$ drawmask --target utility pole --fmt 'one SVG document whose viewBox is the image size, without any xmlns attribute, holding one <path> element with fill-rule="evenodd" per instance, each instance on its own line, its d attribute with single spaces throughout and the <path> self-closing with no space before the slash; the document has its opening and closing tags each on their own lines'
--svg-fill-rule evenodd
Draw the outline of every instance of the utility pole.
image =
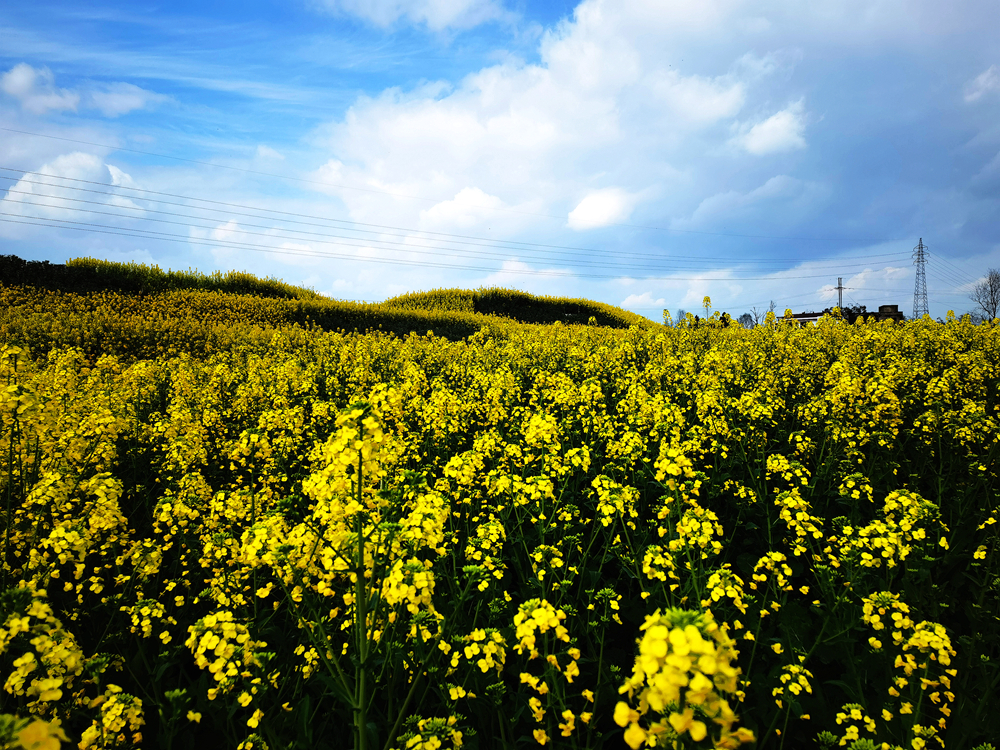
<svg viewBox="0 0 1000 750">
<path fill-rule="evenodd" d="M 913 251 L 914 264 L 916 267 L 916 273 L 914 293 L 913 312 L 913 319 L 918 320 L 929 313 L 928 308 L 925 268 L 927 246 L 923 245 L 921 237 L 918 244 Z"/>
<path fill-rule="evenodd" d="M 842 293 L 845 287 L 843 287 L 842 282 L 842 277 L 838 277 L 838 285 L 836 288 L 838 291 L 838 306 L 841 310 L 843 309 L 842 298 Z"/>
</svg>

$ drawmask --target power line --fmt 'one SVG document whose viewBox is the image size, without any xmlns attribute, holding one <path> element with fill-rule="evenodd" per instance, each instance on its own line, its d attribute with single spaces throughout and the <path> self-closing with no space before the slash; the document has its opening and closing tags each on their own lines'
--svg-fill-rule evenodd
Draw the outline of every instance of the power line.
<svg viewBox="0 0 1000 750">
<path fill-rule="evenodd" d="M 961 276 L 968 278 L 970 282 L 974 282 L 978 280 L 978 277 L 972 275 L 952 261 L 941 255 L 937 254 L 933 254 L 928 251 L 928 256 L 931 256 L 938 260 L 943 262 L 952 268 Z"/>
<path fill-rule="evenodd" d="M 430 198 L 368 188 L 318 181 L 204 161 L 118 146 L 4 127 L 0 127 L 2 131 L 127 152 L 224 169 L 325 187 L 333 187 L 343 189 L 417 200 L 436 204 L 453 200 L 453 198 Z M 620 227 L 710 236 L 723 236 L 741 238 L 803 241 L 826 242 L 889 242 L 900 241 L 900 238 L 825 238 L 790 236 L 762 235 L 694 230 L 687 230 L 616 222 L 606 225 Z M 470 208 L 564 220 L 566 216 L 470 204 L 462 204 Z"/>
<path fill-rule="evenodd" d="M 144 217 L 131 217 L 120 213 L 126 211 L 136 211 L 204 221 L 222 221 L 222 219 L 146 208 L 137 206 L 122 206 L 102 202 L 43 193 L 33 193 L 11 189 L 7 192 L 24 195 L 32 199 L 42 197 L 115 209 L 111 211 L 75 207 L 22 199 L 11 204 L 21 206 L 34 206 L 170 224 L 210 230 L 216 230 L 218 226 L 206 226 L 169 220 Z M 296 229 L 284 229 L 283 231 L 307 236 L 291 236 L 267 232 L 253 232 L 239 227 L 228 231 L 245 234 L 297 241 L 309 241 L 354 247 L 368 247 L 374 244 L 421 252 L 440 249 L 464 251 L 464 248 L 442 248 L 436 245 L 418 244 L 411 242 L 395 242 L 381 239 L 369 240 L 362 244 L 354 242 L 339 242 L 330 240 L 360 240 L 365 239 Z M 577 265 L 608 265 L 603 261 L 582 260 L 573 256 L 568 259 L 564 258 L 568 253 L 552 250 L 538 253 L 538 260 L 550 262 L 571 262 Z M 502 259 L 507 259 L 509 255 L 477 251 L 477 255 Z M 645 270 L 647 266 L 635 264 L 614 263 L 618 267 Z M 676 269 L 695 270 L 704 266 L 686 266 L 673 264 Z M 243 226 L 269 230 L 274 228 L 266 225 L 247 224 Z M 481 243 L 462 243 L 491 248 L 508 249 Z M 642 255 L 664 263 L 663 256 Z M 778 261 L 770 261 L 767 265 L 785 266 Z M 515 251 L 523 252 L 525 248 L 516 248 Z M 224 219 L 231 221 L 231 217 L 224 215 Z M 868 263 L 854 265 L 868 266 Z M 841 263 L 838 267 L 846 266 Z"/>
<path fill-rule="evenodd" d="M 195 216 L 174 211 L 162 211 L 144 207 L 115 205 L 102 202 L 45 193 L 35 193 L 27 191 L 20 191 L 12 188 L 7 192 L 24 195 L 30 198 L 47 197 L 61 201 L 66 201 L 117 209 L 121 213 L 81 209 L 71 207 L 54 205 L 32 200 L 14 201 L 20 206 L 32 205 L 48 208 L 57 208 L 85 213 L 95 213 L 112 216 L 121 216 L 124 211 L 132 210 L 190 219 L 232 222 L 232 214 L 222 214 L 222 219 L 211 216 Z M 579 259 L 574 255 L 569 258 L 552 256 L 566 256 L 570 253 L 560 252 L 555 248 L 570 249 L 566 246 L 552 246 L 535 243 L 517 243 L 520 247 L 506 248 L 494 240 L 487 240 L 483 243 L 447 239 L 443 241 L 453 244 L 468 244 L 492 248 L 513 250 L 519 253 L 527 252 L 539 255 L 534 260 L 544 262 L 569 262 L 579 265 L 603 265 L 603 263 L 595 263 Z M 355 239 L 363 239 L 295 229 L 284 229 L 299 235 L 308 235 L 309 237 L 281 235 L 272 232 L 264 233 L 247 231 L 240 226 L 233 230 L 245 234 L 297 241 L 309 241 L 311 237 L 331 238 L 340 240 Z M 374 244 L 382 247 L 394 245 L 409 251 L 425 252 L 430 249 L 442 249 L 436 245 L 415 244 L 412 240 L 405 243 L 391 242 L 380 237 L 376 240 L 367 239 L 365 244 L 358 244 L 351 242 L 334 242 L 329 244 L 341 245 L 351 247 L 368 247 Z M 61 185 L 22 178 L 24 182 L 41 185 L 60 190 L 78 191 L 92 194 L 107 195 L 105 191 L 96 190 L 82 187 Z M 137 192 L 154 192 L 132 187 L 114 185 L 92 181 L 79 180 L 75 178 L 64 178 L 76 182 L 81 182 L 109 189 L 125 189 Z M 182 206 L 208 213 L 219 213 L 217 209 L 195 206 L 158 199 L 141 199 L 173 206 Z M 237 204 L 229 204 L 219 201 L 206 201 L 177 194 L 166 194 L 172 197 L 176 197 L 195 202 L 204 202 L 214 205 L 232 206 Z M 201 229 L 210 230 L 218 228 L 190 224 L 186 222 L 174 222 L 148 218 L 142 220 L 188 226 L 194 226 Z M 648 272 L 653 269 L 643 265 L 617 263 L 620 268 Z M 673 263 L 673 270 L 695 270 L 704 266 L 706 259 L 693 256 L 702 262 L 700 266 L 685 266 Z M 664 259 L 662 255 L 656 255 L 633 253 L 632 257 L 644 257 L 658 261 L 657 265 L 662 267 Z M 313 222 L 304 222 L 293 219 L 280 219 L 288 223 L 328 228 L 324 225 Z M 884 254 L 880 256 L 867 256 L 866 262 L 878 257 L 890 258 L 899 257 L 900 254 Z M 785 266 L 779 261 L 764 261 L 763 264 Z M 272 229 L 269 226 L 250 224 L 248 226 L 264 229 Z M 540 252 L 529 249 L 533 247 L 551 248 Z M 843 268 L 843 259 L 830 259 Z M 284 215 L 303 216 L 303 214 L 289 214 L 289 212 L 276 212 Z M 240 215 L 257 217 L 260 215 L 235 212 Z M 589 248 L 576 248 L 585 252 L 595 252 Z M 24 170 L 16 170 L 0 167 L 0 169 L 9 169 L 24 175 Z M 43 175 L 56 179 L 60 179 L 57 175 Z M 0 179 L 14 179 L 0 174 Z M 432 233 L 438 236 L 450 236 L 443 233 Z M 678 259 L 691 256 L 673 256 Z M 366 233 L 377 234 L 368 230 L 362 230 Z M 858 265 L 868 266 L 868 262 Z M 465 248 L 457 248 L 463 252 Z M 132 198 L 137 196 L 122 196 Z M 479 255 L 485 255 L 480 250 Z M 264 219 L 271 218 L 263 215 Z M 493 255 L 494 258 L 503 257 Z M 449 247 L 444 249 L 455 250 Z M 732 260 L 719 258 L 719 260 Z M 817 263 L 819 259 L 811 262 Z M 464 238 L 469 236 L 459 235 Z M 270 211 L 275 209 L 264 209 Z"/>
<path fill-rule="evenodd" d="M 311 219 L 348 225 L 371 227 L 375 229 L 400 231 L 408 233 L 404 237 L 415 234 L 425 234 L 440 237 L 479 241 L 495 245 L 509 245 L 515 247 L 534 247 L 558 250 L 567 250 L 591 253 L 601 253 L 597 249 L 591 248 L 495 239 L 477 236 L 463 235 L 337 219 L 251 206 L 144 189 L 134 187 L 28 171 L 0 166 L 2 170 L 94 185 L 117 190 L 129 190 L 135 192 L 178 198 L 191 202 L 197 202 L 270 213 L 302 219 Z M 106 194 L 102 191 L 30 180 L 22 177 L 19 181 L 67 190 Z M 675 258 L 696 259 L 700 261 L 713 260 L 731 262 L 731 258 L 699 256 L 674 256 Z M 865 255 L 865 259 L 878 258 L 902 258 L 906 253 L 890 253 L 875 255 Z M 208 211 L 200 207 L 160 200 L 141 198 L 154 202 Z M 285 222 L 325 227 L 326 225 L 281 218 Z M 662 254 L 631 253 L 636 257 L 662 258 Z M 274 218 L 255 214 L 246 214 L 231 211 L 231 215 L 242 215 L 257 218 Z M 378 234 L 376 232 L 345 227 L 348 231 Z M 819 258 L 812 262 L 827 260 L 839 262 L 840 258 Z M 0 174 L 0 179 L 13 180 L 14 178 Z M 140 199 L 137 195 L 127 197 Z"/>
<path fill-rule="evenodd" d="M 407 232 L 409 234 L 423 234 L 472 240 L 480 240 L 488 242 L 582 251 L 589 252 L 599 252 L 595 249 L 507 240 L 497 240 L 490 238 L 455 234 L 330 218 L 220 201 L 114 184 L 15 169 L 1 166 L 1 170 L 67 180 L 117 189 L 184 199 L 184 200 L 264 212 L 293 217 L 314 219 L 344 224 Z M 100 191 L 28 180 L 20 178 L 25 181 L 47 186 L 105 194 Z M 155 199 L 144 199 L 164 204 L 182 206 L 188 205 Z M 232 212 L 237 215 L 252 216 L 256 218 L 274 218 L 260 216 L 256 214 L 242 214 Z M 0 174 L 0 179 L 15 179 Z M 138 196 L 127 196 L 134 199 Z"/>
<path fill-rule="evenodd" d="M 214 247 L 310 257 L 329 258 L 378 263 L 463 270 L 483 271 L 491 273 L 516 273 L 528 275 L 604 279 L 620 279 L 622 274 L 583 274 L 563 271 L 504 269 L 409 260 L 381 258 L 324 252 L 312 252 L 296 251 L 270 246 L 219 240 L 194 239 L 187 236 L 141 229 L 123 230 L 117 227 L 94 223 L 48 218 L 37 221 L 27 221 L 23 215 L 0 211 L 0 215 L 16 217 L 12 219 L 0 219 L 10 223 L 49 227 L 60 225 L 78 231 L 134 237 L 140 239 L 169 241 Z M 678 277 L 674 276 L 656 277 L 645 277 L 650 281 L 778 281 L 820 278 L 827 278 L 827 274 L 817 275 L 771 277 Z"/>
<path fill-rule="evenodd" d="M 433 246 L 381 241 L 359 242 L 342 241 L 355 238 L 343 238 L 339 241 L 335 240 L 297 237 L 267 232 L 259 232 L 236 228 L 226 230 L 238 234 L 299 242 L 307 241 L 321 244 L 366 249 L 374 246 L 378 249 L 389 250 L 410 250 L 425 256 L 468 257 L 434 250 L 443 249 Z M 20 201 L 17 206 L 33 206 L 122 218 L 133 218 L 123 217 L 120 213 L 31 201 Z M 208 226 L 164 219 L 150 218 L 141 218 L 142 221 L 159 223 L 211 231 L 217 230 L 219 226 Z M 569 261 L 559 258 L 535 258 L 536 261 L 555 262 L 568 262 L 574 266 L 605 267 L 610 264 L 598 261 L 578 260 Z M 648 266 L 620 263 L 616 263 L 614 267 L 642 272 L 654 270 Z M 480 251 L 477 255 L 486 259 L 508 260 L 510 255 Z M 698 270 L 699 266 L 673 266 L 678 270 Z M 9 214 L 27 218 L 51 219 L 51 217 L 27 216 L 23 214 Z M 151 230 L 125 227 L 131 231 L 149 232 Z M 311 236 L 319 234 L 310 232 Z"/>
<path fill-rule="evenodd" d="M 343 241 L 359 239 L 299 230 L 285 230 L 310 237 L 293 236 L 271 232 L 260 232 L 239 228 L 226 230 L 240 234 L 300 242 L 305 241 L 346 247 L 367 248 L 375 246 L 379 249 L 412 251 L 425 255 L 452 257 L 466 257 L 449 252 L 435 252 L 439 250 L 463 251 L 465 248 L 441 248 L 437 246 L 379 240 L 364 242 Z M 139 207 L 115 206 L 98 202 L 57 196 L 43 196 L 27 193 L 28 197 L 50 197 L 57 200 L 78 202 L 114 208 L 118 211 L 107 211 L 26 200 L 14 202 L 18 207 L 31 206 L 130 219 L 137 218 L 142 221 L 181 226 L 212 231 L 217 230 L 219 226 L 211 226 L 167 219 L 123 216 L 119 211 L 128 210 L 148 211 L 177 217 L 212 220 L 208 217 L 199 217 L 167 211 L 155 211 Z M 585 260 L 577 258 L 537 257 L 533 259 L 539 262 L 568 263 L 575 266 L 600 267 L 612 265 L 616 268 L 644 272 L 656 270 L 700 270 L 700 266 L 661 263 L 654 266 L 616 262 L 612 264 L 603 261 Z M 509 254 L 478 250 L 475 256 L 508 261 Z M 266 229 L 271 227 L 250 224 L 249 226 Z M 19 215 L 25 218 L 49 218 L 44 217 Z M 844 263 L 837 267 L 845 267 Z"/>
<path fill-rule="evenodd" d="M 976 280 L 963 270 L 940 255 L 932 255 L 926 247 L 924 253 L 928 260 L 932 257 L 938 262 L 931 266 L 931 270 L 936 272 L 946 278 L 957 286 L 964 286 Z"/>
<path fill-rule="evenodd" d="M 958 278 L 953 273 L 941 268 L 933 268 L 933 266 L 929 272 L 936 278 L 944 284 L 948 286 L 956 288 L 965 286 L 968 282 Z"/>
<path fill-rule="evenodd" d="M 964 277 L 965 281 L 961 281 L 961 284 L 975 283 L 977 279 L 969 274 L 958 266 L 952 263 L 942 256 L 938 255 L 933 255 L 929 252 L 927 252 L 928 257 L 932 257 L 936 260 L 944 263 L 949 269 L 954 276 L 960 279 Z"/>
<path fill-rule="evenodd" d="M 795 299 L 820 295 L 822 290 L 796 295 L 773 298 L 751 302 L 739 302 L 740 307 L 751 307 L 760 304 L 764 304 L 771 301 L 782 302 Z M 907 291 L 904 289 L 885 289 L 863 288 L 851 288 L 855 291 L 859 291 L 859 296 L 864 296 L 860 293 L 875 294 L 902 294 Z M 661 309 L 663 306 L 630 306 L 626 309 L 647 310 L 652 310 Z M 936 292 L 934 296 L 964 296 L 957 293 L 950 293 Z"/>
</svg>

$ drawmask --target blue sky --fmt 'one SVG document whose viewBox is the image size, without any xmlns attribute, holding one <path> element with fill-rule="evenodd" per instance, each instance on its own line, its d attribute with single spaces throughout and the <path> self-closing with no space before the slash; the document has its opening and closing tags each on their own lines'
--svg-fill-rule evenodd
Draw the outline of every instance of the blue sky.
<svg viewBox="0 0 1000 750">
<path fill-rule="evenodd" d="M 659 320 L 662 308 L 699 312 L 703 295 L 734 316 L 774 300 L 779 309 L 818 310 L 835 303 L 837 278 L 844 278 L 845 304 L 896 304 L 909 315 L 913 308 L 912 250 L 921 237 L 929 248 L 927 279 L 931 315 L 970 310 L 969 285 L 1000 264 L 1000 29 L 993 0 L 849 0 L 824 4 L 771 0 L 598 0 L 542 2 L 499 0 L 293 0 L 289 2 L 145 3 L 7 3 L 0 14 L 0 253 L 53 262 L 87 256 L 206 271 L 238 269 L 302 284 L 339 299 L 377 300 L 420 288 L 496 286 L 603 300 Z"/>
</svg>

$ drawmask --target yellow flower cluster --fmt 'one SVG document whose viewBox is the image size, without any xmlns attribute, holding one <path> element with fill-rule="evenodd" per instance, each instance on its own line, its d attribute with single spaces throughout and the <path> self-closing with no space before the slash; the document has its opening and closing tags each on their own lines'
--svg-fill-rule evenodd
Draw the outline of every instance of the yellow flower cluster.
<svg viewBox="0 0 1000 750">
<path fill-rule="evenodd" d="M 210 700 L 215 699 L 220 692 L 227 692 L 233 688 L 240 677 L 251 677 L 250 668 L 262 666 L 256 651 L 267 646 L 265 642 L 252 640 L 246 625 L 236 621 L 232 612 L 223 610 L 206 616 L 189 627 L 189 636 L 185 644 L 194 656 L 195 663 L 199 668 L 208 670 L 217 685 L 209 689 L 207 696 Z M 257 690 L 254 685 L 251 689 L 255 694 Z"/>
<path fill-rule="evenodd" d="M 798 696 L 804 691 L 809 694 L 813 693 L 810 681 L 814 674 L 800 664 L 787 664 L 781 668 L 780 684 L 772 690 L 772 694 L 778 707 L 783 707 L 783 697 L 787 695 Z M 805 657 L 799 656 L 799 662 L 805 661 Z"/>
<path fill-rule="evenodd" d="M 82 734 L 79 746 L 80 750 L 86 750 L 91 747 L 106 748 L 124 746 L 129 741 L 135 747 L 143 740 L 140 729 L 145 723 L 142 707 L 142 700 L 122 691 L 121 687 L 108 683 L 103 694 L 96 702 L 100 710 L 100 716 Z M 125 732 L 126 728 L 131 733 L 129 738 Z"/>
<path fill-rule="evenodd" d="M 844 733 L 838 744 L 845 747 L 849 742 L 853 743 L 860 739 L 860 734 L 862 730 L 872 734 L 876 733 L 876 722 L 866 714 L 862 706 L 858 704 L 845 704 L 841 712 L 836 713 L 836 723 L 844 726 Z"/>
<path fill-rule="evenodd" d="M 458 640 L 454 649 L 444 641 L 440 641 L 439 648 L 446 653 L 451 653 L 451 670 L 455 670 L 459 664 L 460 656 L 464 655 L 465 659 L 475 664 L 480 671 L 484 674 L 494 669 L 499 673 L 503 669 L 506 659 L 505 641 L 500 631 L 492 630 L 478 629 Z"/>
<path fill-rule="evenodd" d="M 426 719 L 422 718 L 410 722 L 410 731 L 403 735 L 397 745 L 398 750 L 439 750 L 444 747 L 454 750 L 463 746 L 463 732 L 457 729 L 456 725 L 458 720 L 455 715 L 447 718 L 434 718 Z"/>
<path fill-rule="evenodd" d="M 739 669 L 731 664 L 738 655 L 732 641 L 709 614 L 673 609 L 663 613 L 659 610 L 646 618 L 632 675 L 618 690 L 632 699 L 638 690 L 638 710 L 623 701 L 617 704 L 613 718 L 619 726 L 626 727 L 625 741 L 635 750 L 667 732 L 678 738 L 688 733 L 693 741 L 701 741 L 709 735 L 710 729 L 706 720 L 719 726 L 711 731 L 714 747 L 731 748 L 754 740 L 754 734 L 745 728 L 732 729 L 738 719 L 723 694 L 736 692 Z M 647 715 L 650 711 L 664 718 L 649 722 Z M 644 718 L 648 722 L 646 727 L 640 723 Z"/>
<path fill-rule="evenodd" d="M 64 696 L 64 689 L 71 689 L 83 671 L 85 659 L 72 634 L 66 631 L 48 603 L 45 590 L 22 587 L 10 590 L 1 594 L 7 615 L 0 631 L 0 653 L 9 657 L 18 654 L 10 663 L 13 669 L 6 677 L 3 688 L 6 693 L 31 699 L 26 705 L 29 710 L 44 715 L 50 711 L 48 705 L 58 701 Z"/>
<path fill-rule="evenodd" d="M 537 647 L 537 636 L 552 631 L 556 639 L 567 642 L 570 640 L 568 631 L 562 623 L 566 618 L 566 612 L 555 609 L 548 601 L 532 599 L 521 604 L 518 611 L 514 616 L 515 636 L 518 642 L 513 648 L 520 654 L 527 650 L 532 658 L 537 658 L 539 654 Z"/>
<path fill-rule="evenodd" d="M 934 523 L 939 516 L 937 507 L 917 494 L 906 490 L 897 490 L 887 495 L 880 510 L 881 519 L 875 519 L 863 527 L 844 526 L 839 539 L 830 539 L 838 544 L 839 550 L 836 560 L 855 562 L 864 567 L 877 568 L 883 565 L 891 569 L 902 563 L 910 554 L 915 543 L 920 543 L 927 539 L 927 530 L 925 526 Z"/>
<path fill-rule="evenodd" d="M 60 750 L 62 742 L 66 742 L 68 738 L 58 719 L 49 720 L 21 718 L 15 715 L 5 714 L 0 714 L 0 742 L 5 749 L 16 750 Z"/>
</svg>

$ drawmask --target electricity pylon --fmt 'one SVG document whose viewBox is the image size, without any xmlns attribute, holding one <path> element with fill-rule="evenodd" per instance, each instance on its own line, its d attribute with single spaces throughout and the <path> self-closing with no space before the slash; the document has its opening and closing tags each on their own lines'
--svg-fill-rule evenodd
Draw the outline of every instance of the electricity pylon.
<svg viewBox="0 0 1000 750">
<path fill-rule="evenodd" d="M 913 251 L 913 262 L 916 267 L 916 273 L 914 293 L 913 312 L 913 319 L 918 320 L 929 313 L 928 307 L 925 268 L 926 258 L 925 252 L 929 249 L 923 243 L 921 237 L 918 244 Z"/>
</svg>

